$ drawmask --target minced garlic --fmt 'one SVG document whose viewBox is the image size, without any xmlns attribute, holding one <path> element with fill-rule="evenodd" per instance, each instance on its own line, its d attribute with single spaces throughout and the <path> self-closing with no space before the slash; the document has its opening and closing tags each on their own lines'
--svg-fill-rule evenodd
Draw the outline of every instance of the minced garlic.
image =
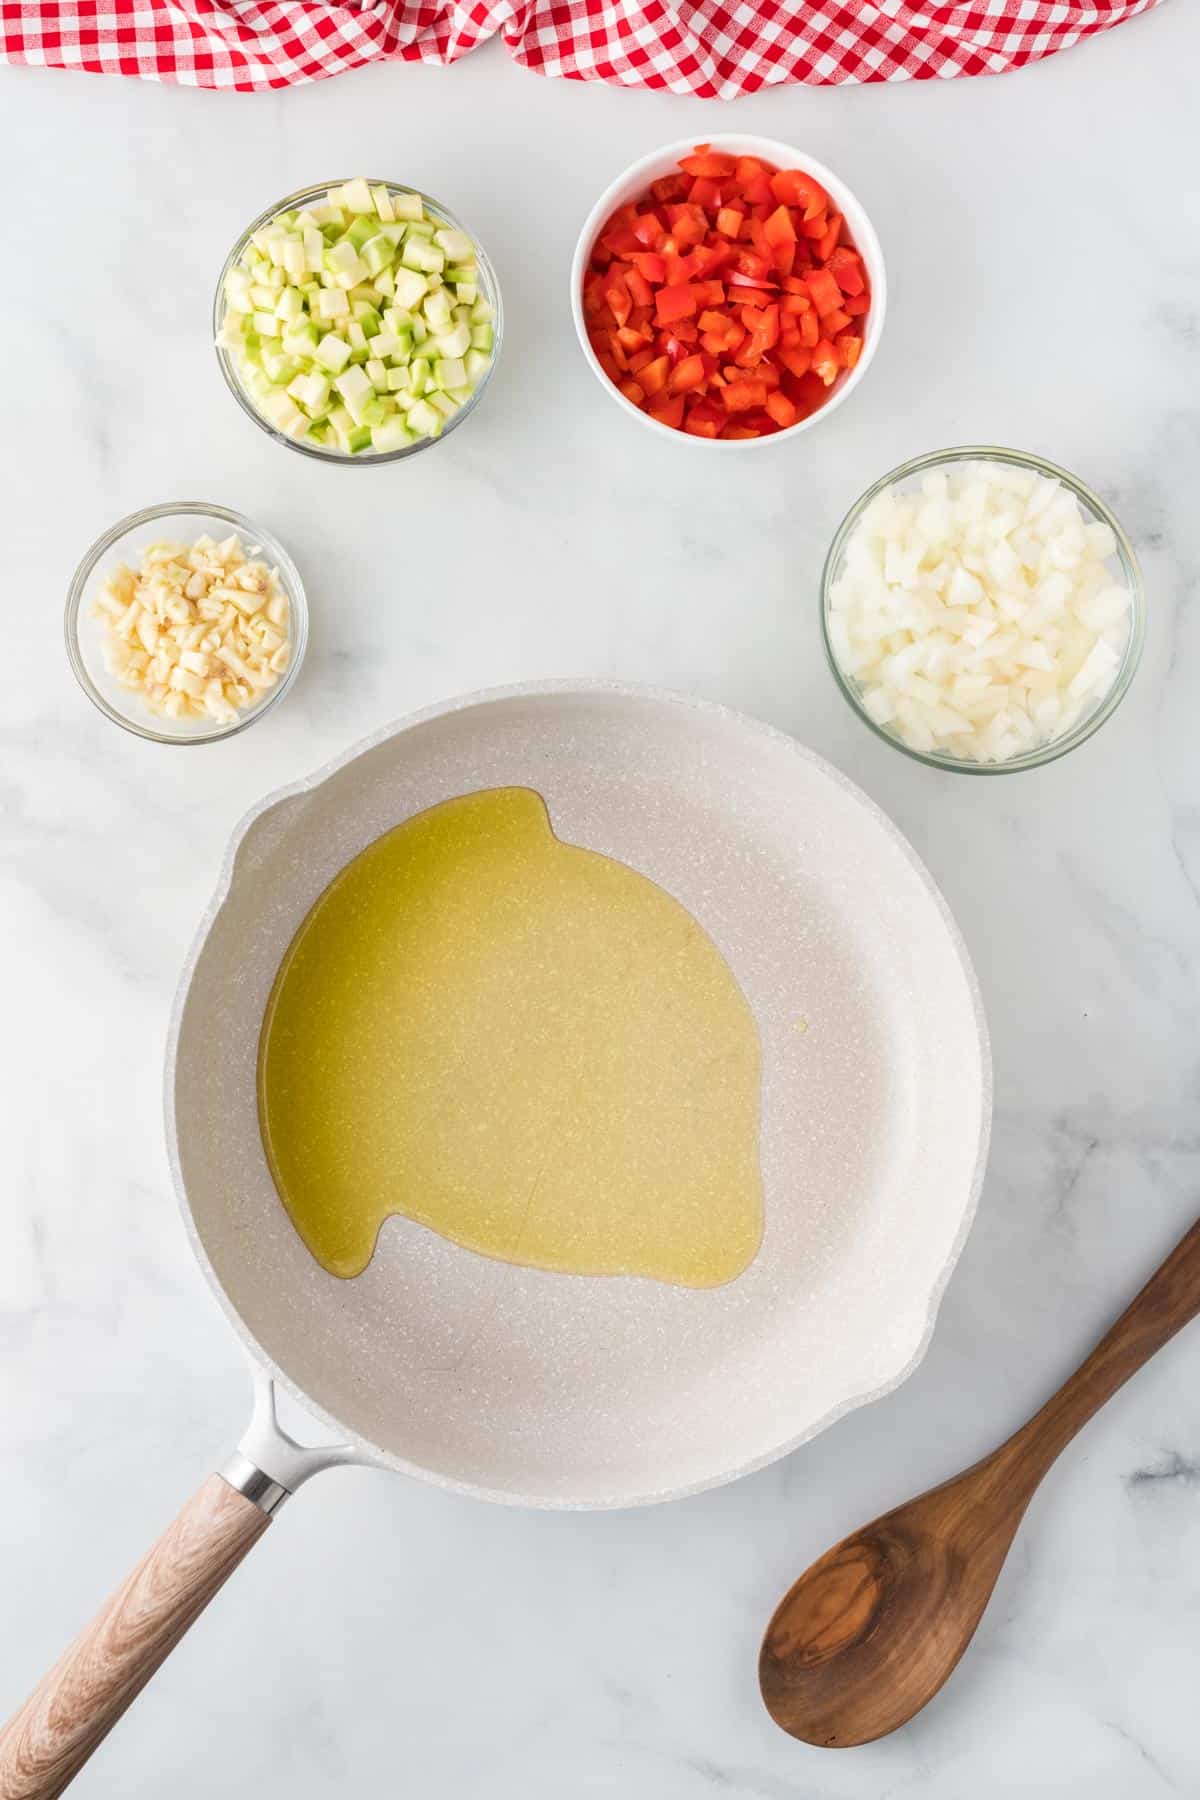
<svg viewBox="0 0 1200 1800">
<path fill-rule="evenodd" d="M 170 541 L 149 544 L 136 573 L 123 563 L 104 580 L 90 613 L 106 627 L 102 651 L 106 667 L 126 689 L 139 693 L 153 712 L 172 719 L 209 719 L 228 724 L 242 710 L 257 704 L 282 675 L 290 661 L 289 602 L 276 570 L 249 556 L 235 533 L 219 543 L 205 535 L 190 546 Z"/>
</svg>

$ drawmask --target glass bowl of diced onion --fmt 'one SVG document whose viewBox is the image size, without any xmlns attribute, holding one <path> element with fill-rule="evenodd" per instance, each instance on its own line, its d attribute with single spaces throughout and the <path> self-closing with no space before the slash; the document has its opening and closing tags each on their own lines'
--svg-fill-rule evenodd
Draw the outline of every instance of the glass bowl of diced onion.
<svg viewBox="0 0 1200 1800">
<path fill-rule="evenodd" d="M 375 466 L 413 456 L 441 442 L 474 412 L 493 374 L 502 347 L 503 311 L 498 275 L 478 239 L 444 204 L 421 191 L 394 182 L 362 177 L 325 182 L 299 190 L 275 202 L 247 226 L 229 252 L 218 279 L 213 307 L 213 333 L 218 361 L 226 383 L 243 411 L 273 440 L 317 460 L 347 465 Z M 223 338 L 228 306 L 228 280 L 258 239 L 286 213 L 323 212 L 333 194 L 350 186 L 365 186 L 372 195 L 382 194 L 400 203 L 419 202 L 423 219 L 471 242 L 477 284 L 476 303 L 490 329 L 489 364 L 475 377 L 470 393 L 442 418 L 436 430 L 387 449 L 341 447 L 334 441 L 318 441 L 304 426 L 305 405 L 295 405 L 290 418 L 270 419 L 248 386 Z"/>
<path fill-rule="evenodd" d="M 969 774 L 1001 774 L 1037 768 L 1080 746 L 1114 713 L 1136 673 L 1144 638 L 1144 591 L 1136 555 L 1124 530 L 1105 503 L 1074 475 L 1036 455 L 996 447 L 964 446 L 924 454 L 883 475 L 851 508 L 831 543 L 822 578 L 822 629 L 828 661 L 845 699 L 874 734 L 927 766 Z"/>
<path fill-rule="evenodd" d="M 294 681 L 307 645 L 308 613 L 303 582 L 290 556 L 272 533 L 233 510 L 206 502 L 182 501 L 151 506 L 116 523 L 91 546 L 74 572 L 66 602 L 65 635 L 69 662 L 85 694 L 107 718 L 144 739 L 163 744 L 204 744 L 238 734 L 275 707 Z"/>
</svg>

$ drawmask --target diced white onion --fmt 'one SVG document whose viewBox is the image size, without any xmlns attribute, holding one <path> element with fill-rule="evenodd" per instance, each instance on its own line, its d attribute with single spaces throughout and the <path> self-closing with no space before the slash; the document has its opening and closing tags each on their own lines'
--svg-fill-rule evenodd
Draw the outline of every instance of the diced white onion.
<svg viewBox="0 0 1200 1800">
<path fill-rule="evenodd" d="M 979 461 L 925 474 L 918 492 L 885 491 L 869 505 L 846 544 L 843 563 L 830 595 L 829 638 L 837 665 L 858 685 L 868 717 L 915 749 L 978 762 L 1002 761 L 1035 750 L 1074 728 L 1110 691 L 1128 642 L 1131 595 L 1108 565 L 1117 547 L 1108 525 L 1087 520 L 1073 494 L 1058 482 L 1009 465 Z"/>
</svg>

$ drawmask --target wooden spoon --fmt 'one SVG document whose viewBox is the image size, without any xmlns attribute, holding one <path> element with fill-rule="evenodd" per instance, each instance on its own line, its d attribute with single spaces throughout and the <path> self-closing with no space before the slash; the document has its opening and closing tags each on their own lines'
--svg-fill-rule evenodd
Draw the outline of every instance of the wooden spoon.
<svg viewBox="0 0 1200 1800">
<path fill-rule="evenodd" d="M 1079 1369 L 1023 1428 L 976 1466 L 867 1525 L 821 1557 L 792 1587 L 772 1617 L 761 1650 L 759 1672 L 763 1698 L 775 1722 L 796 1738 L 823 1747 L 853 1746 L 877 1739 L 908 1721 L 937 1693 L 953 1671 L 975 1631 L 1027 1506 L 1040 1481 L 1066 1445 L 1123 1384 L 1200 1310 L 1200 1224 L 1198 1220 Z"/>
</svg>

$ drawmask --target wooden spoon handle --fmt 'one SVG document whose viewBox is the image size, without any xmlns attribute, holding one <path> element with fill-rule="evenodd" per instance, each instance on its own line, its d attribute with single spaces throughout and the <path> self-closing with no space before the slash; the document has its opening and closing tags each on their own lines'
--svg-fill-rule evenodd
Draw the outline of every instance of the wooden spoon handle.
<svg viewBox="0 0 1200 1800">
<path fill-rule="evenodd" d="M 997 1452 L 997 1461 L 1008 1464 L 1010 1475 L 1019 1469 L 1033 1487 L 1071 1440 L 1117 1390 L 1200 1311 L 1200 1223 L 1198 1219 L 1079 1368 L 1029 1422 Z"/>
<path fill-rule="evenodd" d="M 196 1492 L 150 1551 L 79 1636 L 0 1733 L 0 1800 L 52 1800 L 62 1793 L 152 1675 L 270 1523 L 269 1515 L 214 1473 Z"/>
</svg>

